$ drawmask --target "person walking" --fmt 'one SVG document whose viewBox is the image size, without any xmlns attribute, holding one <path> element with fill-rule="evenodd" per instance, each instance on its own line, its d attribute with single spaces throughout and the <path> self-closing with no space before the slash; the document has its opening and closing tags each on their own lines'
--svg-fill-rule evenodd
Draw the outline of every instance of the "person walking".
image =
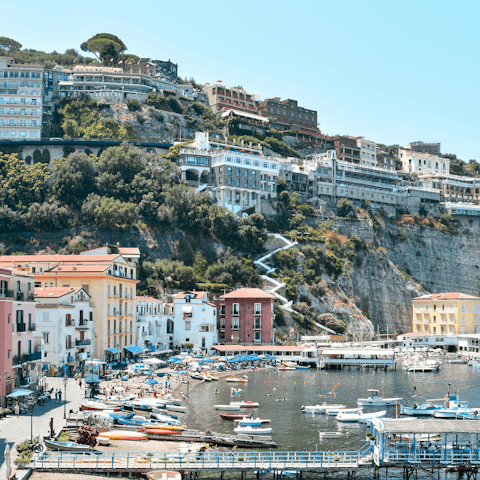
<svg viewBox="0 0 480 480">
<path fill-rule="evenodd" d="M 55 390 L 55 403 L 58 403 L 58 390 L 59 389 Z"/>
<path fill-rule="evenodd" d="M 80 377 L 79 380 L 78 379 L 80 390 L 82 387 L 82 381 Z"/>
<path fill-rule="evenodd" d="M 59 397 L 59 403 L 63 402 L 62 401 L 62 391 L 59 389 L 58 393 Z"/>
</svg>

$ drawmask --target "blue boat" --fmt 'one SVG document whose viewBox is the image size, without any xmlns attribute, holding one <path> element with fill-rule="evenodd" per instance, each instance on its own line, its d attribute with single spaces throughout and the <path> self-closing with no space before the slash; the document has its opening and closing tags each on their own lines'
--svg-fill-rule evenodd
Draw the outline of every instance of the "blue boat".
<svg viewBox="0 0 480 480">
<path fill-rule="evenodd" d="M 432 416 L 436 410 L 442 409 L 443 405 L 437 405 L 429 403 L 425 403 L 427 404 L 415 405 L 411 407 L 400 405 L 400 414 L 414 416 Z"/>
</svg>

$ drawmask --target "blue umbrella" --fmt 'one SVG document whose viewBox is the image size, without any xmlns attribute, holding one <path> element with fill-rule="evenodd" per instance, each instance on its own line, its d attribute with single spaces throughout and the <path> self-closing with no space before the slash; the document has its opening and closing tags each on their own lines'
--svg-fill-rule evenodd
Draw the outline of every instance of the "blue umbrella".
<svg viewBox="0 0 480 480">
<path fill-rule="evenodd" d="M 153 384 L 157 384 L 159 383 L 155 380 L 153 379 L 149 379 L 145 381 L 145 384 L 150 384 L 155 385 Z"/>
</svg>

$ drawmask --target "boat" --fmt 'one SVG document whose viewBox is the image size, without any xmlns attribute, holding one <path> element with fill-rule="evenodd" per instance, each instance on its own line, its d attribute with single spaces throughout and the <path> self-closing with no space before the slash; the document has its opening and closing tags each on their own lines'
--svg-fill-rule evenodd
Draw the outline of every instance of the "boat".
<svg viewBox="0 0 480 480">
<path fill-rule="evenodd" d="M 322 432 L 318 431 L 320 440 L 322 440 L 338 438 L 342 437 L 342 433 L 340 432 Z"/>
<path fill-rule="evenodd" d="M 346 405 L 340 404 L 332 404 L 328 405 L 327 403 L 322 404 L 324 405 L 306 406 L 302 406 L 301 408 L 303 413 L 313 413 L 311 414 L 320 413 L 325 413 L 326 408 L 347 408 Z"/>
<path fill-rule="evenodd" d="M 379 390 L 373 389 L 368 389 L 368 392 L 370 392 L 370 397 L 366 398 L 360 398 L 356 401 L 358 406 L 373 405 L 394 405 L 404 399 L 401 397 L 394 397 L 386 398 L 382 395 L 383 396 L 378 396 Z"/>
<path fill-rule="evenodd" d="M 296 367 L 291 365 L 286 364 L 282 364 L 279 368 L 280 371 L 292 371 L 296 370 Z"/>
<path fill-rule="evenodd" d="M 92 451 L 92 448 L 88 445 L 84 445 L 73 442 L 62 442 L 49 439 L 44 439 L 45 446 L 51 450 L 57 451 L 78 452 L 85 452 Z"/>
<path fill-rule="evenodd" d="M 139 440 L 144 440 L 148 438 L 144 433 L 128 431 L 116 430 L 112 431 L 101 432 L 98 437 L 108 438 L 114 440 L 128 440 L 132 441 Z"/>
<path fill-rule="evenodd" d="M 435 410 L 442 408 L 442 405 L 437 405 L 430 403 L 426 403 L 420 405 L 416 404 L 410 407 L 402 405 L 400 405 L 400 414 L 412 416 L 432 416 Z"/>
<path fill-rule="evenodd" d="M 373 419 L 386 417 L 387 411 L 388 410 L 381 410 L 383 411 L 364 413 L 360 414 L 359 421 L 361 423 L 366 423 L 372 421 Z M 337 418 L 338 420 L 338 415 Z"/>
<path fill-rule="evenodd" d="M 404 363 L 404 370 L 408 372 L 432 372 L 438 370 L 439 366 L 441 365 L 441 361 L 434 360 L 416 359 L 410 363 Z"/>
<path fill-rule="evenodd" d="M 295 365 L 295 369 L 298 370 L 308 370 L 311 368 L 308 366 Z"/>
<path fill-rule="evenodd" d="M 460 406 L 455 408 L 450 408 L 448 407 L 439 409 L 434 411 L 433 416 L 436 418 L 443 418 L 466 419 L 474 419 L 478 413 L 467 407 Z"/>
<path fill-rule="evenodd" d="M 184 431 L 186 428 L 186 426 L 170 425 L 163 423 L 150 423 L 146 422 L 148 423 L 144 423 L 141 425 L 143 428 L 154 429 L 164 430 L 177 431 Z"/>
<path fill-rule="evenodd" d="M 336 420 L 338 421 L 345 422 L 359 422 L 360 417 L 363 413 L 361 409 L 356 412 L 349 412 L 343 411 L 339 412 L 336 416 Z"/>
<path fill-rule="evenodd" d="M 235 427 L 234 432 L 238 434 L 259 435 L 267 435 L 271 433 L 272 432 L 272 428 L 268 427 L 258 427 L 248 426 L 245 426 L 241 427 Z"/>
<path fill-rule="evenodd" d="M 258 418 L 254 419 L 247 419 L 239 420 L 238 422 L 238 426 L 242 427 L 247 426 L 260 427 L 262 424 L 271 422 L 269 421 L 271 420 L 265 420 Z"/>
<path fill-rule="evenodd" d="M 238 405 L 234 405 L 228 404 L 230 405 L 214 405 L 214 408 L 218 410 L 233 411 L 238 411 L 240 410 L 240 406 Z"/>
<path fill-rule="evenodd" d="M 260 424 L 267 424 L 271 422 L 271 420 L 267 419 L 261 419 L 257 417 L 258 418 L 254 419 L 250 416 L 243 419 L 238 419 L 234 420 L 235 423 L 244 424 L 250 422 L 248 421 L 255 422 L 260 422 Z"/>
<path fill-rule="evenodd" d="M 181 435 L 182 433 L 181 431 L 161 429 L 147 428 L 143 428 L 145 429 L 141 429 L 138 431 L 144 433 L 148 434 L 167 435 Z"/>
<path fill-rule="evenodd" d="M 201 378 L 204 380 L 209 382 L 212 381 L 212 380 L 206 372 L 202 372 L 204 373 L 201 373 Z"/>
<path fill-rule="evenodd" d="M 213 372 L 209 372 L 209 374 L 208 374 L 210 378 L 210 380 L 215 381 L 219 381 L 219 379 Z"/>
<path fill-rule="evenodd" d="M 259 407 L 259 403 L 258 402 L 246 401 L 248 402 L 243 401 L 241 402 L 230 402 L 230 405 L 237 405 L 241 407 L 239 408 L 257 408 Z"/>
<path fill-rule="evenodd" d="M 180 425 L 181 423 L 178 419 L 178 418 L 170 416 L 165 414 L 157 413 L 153 413 L 150 418 L 154 418 L 157 420 L 161 422 L 168 423 L 174 425 Z"/>
<path fill-rule="evenodd" d="M 182 480 L 182 476 L 180 472 L 173 471 L 167 470 L 157 470 L 159 471 L 155 471 L 147 472 L 146 475 L 147 479 L 150 480 Z"/>
<path fill-rule="evenodd" d="M 251 415 L 249 414 L 229 414 L 224 413 L 220 414 L 220 417 L 226 420 L 241 420 L 247 418 L 251 418 Z"/>
<path fill-rule="evenodd" d="M 240 383 L 248 382 L 248 378 L 245 374 L 244 377 L 237 377 L 234 375 L 233 375 L 227 378 L 226 379 L 227 382 Z"/>
<path fill-rule="evenodd" d="M 186 408 L 185 406 L 171 405 L 167 404 L 166 406 L 166 410 L 168 411 L 172 411 L 177 412 L 184 413 L 186 412 Z"/>
<path fill-rule="evenodd" d="M 80 409 L 84 411 L 91 411 L 89 410 L 96 411 L 108 410 L 111 411 L 120 411 L 123 407 L 122 405 L 118 404 L 109 404 L 101 402 L 91 401 L 86 401 L 81 405 Z"/>
<path fill-rule="evenodd" d="M 341 412 L 344 413 L 357 413 L 362 409 L 358 408 L 334 408 L 330 409 L 327 409 L 325 413 L 326 413 L 327 416 L 335 416 L 339 413 Z"/>
</svg>

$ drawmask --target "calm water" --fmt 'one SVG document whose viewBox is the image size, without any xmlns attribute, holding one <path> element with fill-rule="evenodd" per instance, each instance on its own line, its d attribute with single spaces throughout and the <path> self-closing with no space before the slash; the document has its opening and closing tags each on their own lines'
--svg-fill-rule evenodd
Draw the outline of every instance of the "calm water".
<svg viewBox="0 0 480 480">
<path fill-rule="evenodd" d="M 386 397 L 398 396 L 404 398 L 402 404 L 413 405 L 414 381 L 421 402 L 428 399 L 444 397 L 451 381 L 451 393 L 459 389 L 461 401 L 468 401 L 470 406 L 480 407 L 480 370 L 467 365 L 443 364 L 437 373 L 405 373 L 399 363 L 396 371 L 377 370 L 374 374 L 372 369 L 318 370 L 275 371 L 247 372 L 250 382 L 239 387 L 243 392 L 235 397 L 235 401 L 259 401 L 260 407 L 252 411 L 255 416 L 272 420 L 270 425 L 273 429 L 272 438 L 279 445 L 279 450 L 356 450 L 365 444 L 366 427 L 357 423 L 343 423 L 322 414 L 303 414 L 300 406 L 326 403 L 341 403 L 351 407 L 357 407 L 357 398 L 368 397 L 367 389 L 373 388 L 381 390 L 384 386 Z M 220 419 L 220 411 L 214 409 L 214 404 L 227 404 L 231 402 L 230 388 L 236 385 L 222 380 L 198 385 L 191 389 L 188 405 L 188 412 L 182 417 L 190 428 L 195 428 L 233 434 L 234 422 Z M 318 431 L 340 431 L 346 433 L 342 438 L 319 442 Z M 381 410 L 387 408 L 387 416 L 395 418 L 395 407 L 364 407 L 364 412 Z M 335 397 L 330 392 L 336 383 Z"/>
</svg>

